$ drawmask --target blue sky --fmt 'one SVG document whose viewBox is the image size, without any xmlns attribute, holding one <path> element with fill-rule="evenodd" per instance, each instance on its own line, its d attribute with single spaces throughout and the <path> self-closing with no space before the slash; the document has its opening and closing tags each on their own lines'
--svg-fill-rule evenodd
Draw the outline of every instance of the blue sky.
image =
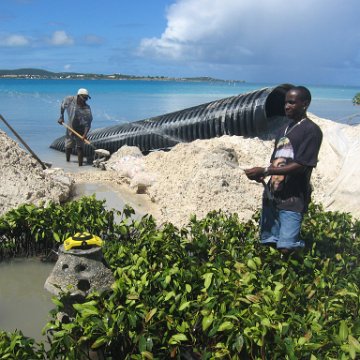
<svg viewBox="0 0 360 360">
<path fill-rule="evenodd" d="M 244 80 L 249 82 L 272 83 L 290 82 L 313 85 L 320 84 L 360 86 L 360 0 L 141 0 L 59 0 L 0 0 L 0 69 L 12 69 L 28 67 L 39 68 L 57 72 L 66 71 L 110 74 L 117 73 L 139 75 L 187 77 L 206 76 L 224 79 Z"/>
</svg>

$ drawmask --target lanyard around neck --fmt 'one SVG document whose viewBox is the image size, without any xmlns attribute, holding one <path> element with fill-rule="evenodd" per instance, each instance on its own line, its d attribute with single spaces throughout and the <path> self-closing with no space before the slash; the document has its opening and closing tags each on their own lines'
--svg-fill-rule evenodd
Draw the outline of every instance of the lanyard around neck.
<svg viewBox="0 0 360 360">
<path fill-rule="evenodd" d="M 300 125 L 303 121 L 307 119 L 308 118 L 304 118 L 302 119 L 291 127 L 290 130 L 289 127 L 290 125 L 287 126 L 284 133 L 284 136 L 288 135 L 296 126 Z M 289 131 L 287 130 L 289 129 Z"/>
</svg>

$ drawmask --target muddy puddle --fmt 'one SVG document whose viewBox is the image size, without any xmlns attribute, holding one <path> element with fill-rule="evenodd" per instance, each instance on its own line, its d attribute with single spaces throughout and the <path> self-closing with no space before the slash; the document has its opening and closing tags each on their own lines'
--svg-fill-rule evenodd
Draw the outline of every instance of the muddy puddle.
<svg viewBox="0 0 360 360">
<path fill-rule="evenodd" d="M 120 210 L 121 212 L 126 204 L 131 206 L 135 210 L 134 219 L 140 218 L 146 214 L 152 212 L 152 209 L 150 208 L 149 201 L 146 201 L 146 195 L 136 194 L 130 193 L 124 190 L 120 192 L 119 189 L 115 189 L 112 185 L 108 184 L 94 183 L 81 183 L 75 185 L 75 194 L 74 198 L 77 199 L 83 196 L 88 196 L 95 195 L 96 199 L 106 201 L 105 205 L 108 210 L 113 209 Z"/>
<path fill-rule="evenodd" d="M 49 312 L 54 306 L 51 300 L 52 295 L 44 289 L 44 284 L 52 269 L 55 264 L 42 262 L 37 258 L 21 258 L 0 262 L 0 329 L 7 331 L 21 330 L 24 335 L 31 337 L 37 340 L 45 340 L 41 333 L 43 328 L 49 319 Z"/>
</svg>

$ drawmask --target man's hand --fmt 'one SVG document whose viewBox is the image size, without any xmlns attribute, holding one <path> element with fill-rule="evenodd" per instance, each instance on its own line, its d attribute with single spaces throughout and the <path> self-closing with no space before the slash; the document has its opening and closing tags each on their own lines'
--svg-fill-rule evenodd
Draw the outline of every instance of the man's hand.
<svg viewBox="0 0 360 360">
<path fill-rule="evenodd" d="M 264 173 L 265 169 L 262 167 L 252 167 L 254 168 L 244 170 L 244 171 L 246 175 L 250 180 L 254 180 L 258 182 L 262 182 L 264 179 Z"/>
<path fill-rule="evenodd" d="M 60 117 L 57 122 L 61 125 L 64 123 L 64 119 L 61 117 Z"/>
</svg>

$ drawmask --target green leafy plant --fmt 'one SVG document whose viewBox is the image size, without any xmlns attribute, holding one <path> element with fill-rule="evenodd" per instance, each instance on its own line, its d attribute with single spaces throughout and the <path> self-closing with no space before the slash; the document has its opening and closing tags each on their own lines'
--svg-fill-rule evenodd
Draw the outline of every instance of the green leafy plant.
<svg viewBox="0 0 360 360">
<path fill-rule="evenodd" d="M 236 214 L 228 214 L 220 211 L 212 212 L 202 219 L 191 217 L 188 226 L 178 229 L 170 223 L 158 228 L 151 215 L 138 220 L 131 219 L 133 209 L 125 208 L 118 223 L 93 199 L 81 200 L 87 205 L 84 217 L 79 216 L 80 203 L 72 204 L 73 214 L 69 213 L 69 220 L 75 216 L 80 227 L 85 226 L 87 213 L 99 212 L 88 223 L 107 239 L 102 251 L 116 278 L 110 292 L 90 294 L 84 303 L 74 305 L 75 316 L 70 323 L 62 323 L 56 315 L 64 307 L 68 294 L 53 299 L 56 306 L 52 312 L 52 318 L 44 328 L 50 345 L 43 358 L 54 359 L 87 359 L 93 351 L 108 359 L 340 359 L 356 359 L 360 353 L 360 272 L 360 223 L 348 214 L 324 211 L 320 205 L 312 205 L 304 219 L 302 233 L 308 247 L 302 253 L 285 257 L 276 250 L 260 246 L 258 242 L 258 214 L 249 222 L 241 223 Z M 58 227 L 59 239 L 69 228 L 65 221 L 62 227 Z M 30 344 L 27 358 L 35 358 L 31 352 L 38 356 L 37 350 Z M 0 353 L 9 354 L 8 342 L 0 348 Z M 25 215 L 25 221 L 30 229 L 32 224 Z M 98 218 L 104 224 L 97 227 Z M 50 226 L 42 231 L 50 231 Z"/>
<path fill-rule="evenodd" d="M 360 105 L 360 93 L 358 93 L 354 96 L 353 100 L 353 104 L 356 105 Z"/>
<path fill-rule="evenodd" d="M 32 256 L 41 254 L 48 255 L 51 249 L 55 248 L 67 238 L 77 232 L 88 231 L 98 234 L 106 238 L 113 231 L 115 211 L 105 211 L 104 201 L 95 200 L 95 197 L 83 197 L 82 199 L 61 205 L 51 203 L 45 207 L 37 207 L 33 205 L 26 204 L 8 212 L 0 218 L 0 258 L 15 256 Z"/>
<path fill-rule="evenodd" d="M 3 331 L 0 331 L 0 359 L 38 359 L 43 360 L 45 357 L 45 352 L 43 344 L 37 344 L 34 340 L 23 335 L 21 331 L 16 331 L 13 333 L 7 333 Z"/>
</svg>

